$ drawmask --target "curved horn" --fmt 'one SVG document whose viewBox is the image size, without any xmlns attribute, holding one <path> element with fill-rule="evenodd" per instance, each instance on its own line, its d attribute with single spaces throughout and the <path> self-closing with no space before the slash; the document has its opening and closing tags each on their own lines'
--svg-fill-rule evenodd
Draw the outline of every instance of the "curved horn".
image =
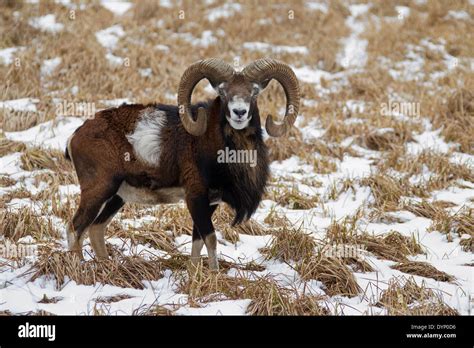
<svg viewBox="0 0 474 348">
<path fill-rule="evenodd" d="M 282 86 L 285 92 L 286 98 L 286 108 L 285 117 L 282 123 L 280 124 L 275 123 L 272 116 L 268 115 L 266 122 L 266 129 L 269 135 L 276 137 L 286 134 L 294 123 L 298 114 L 300 97 L 299 84 L 295 74 L 291 68 L 286 64 L 271 58 L 263 58 L 255 61 L 244 68 L 242 72 L 246 77 L 255 82 L 260 83 L 271 80 L 273 78 L 277 80 Z"/>
<path fill-rule="evenodd" d="M 206 77 L 214 87 L 222 82 L 231 78 L 234 72 L 232 66 L 220 59 L 214 58 L 197 61 L 189 66 L 182 75 L 179 85 L 178 92 L 178 105 L 179 115 L 182 123 L 187 132 L 195 136 L 199 136 L 205 133 L 207 128 L 207 114 L 206 109 L 199 107 L 196 121 L 193 119 L 190 107 L 191 97 L 194 88 L 198 82 Z"/>
</svg>

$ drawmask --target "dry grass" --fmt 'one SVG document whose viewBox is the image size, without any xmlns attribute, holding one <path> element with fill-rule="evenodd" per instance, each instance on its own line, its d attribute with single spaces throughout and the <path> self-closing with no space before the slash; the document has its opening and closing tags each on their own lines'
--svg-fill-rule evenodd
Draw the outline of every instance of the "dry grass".
<svg viewBox="0 0 474 348">
<path fill-rule="evenodd" d="M 274 236 L 269 246 L 268 246 L 260 251 L 265 254 L 267 259 L 275 258 L 287 262 L 292 261 L 300 261 L 303 259 L 310 257 L 315 253 L 316 243 L 315 239 L 310 235 L 298 229 L 291 229 L 287 230 L 282 230 L 274 233 Z"/>
<path fill-rule="evenodd" d="M 329 315 L 329 310 L 319 304 L 320 298 L 312 296 L 301 295 L 295 298 L 293 292 L 285 288 L 279 288 L 275 283 L 270 281 L 260 280 L 251 284 L 245 291 L 246 295 L 253 297 L 252 301 L 247 309 L 247 314 L 254 315 L 314 315 L 318 316 L 323 315 Z"/>
<path fill-rule="evenodd" d="M 47 304 L 56 303 L 62 300 L 64 298 L 57 296 L 58 297 L 53 297 L 49 298 L 45 293 L 43 296 L 43 298 L 37 303 Z"/>
<path fill-rule="evenodd" d="M 16 180 L 13 179 L 8 176 L 4 175 L 6 176 L 0 176 L 0 187 L 5 187 L 12 186 L 16 184 Z"/>
<path fill-rule="evenodd" d="M 67 279 L 74 280 L 77 284 L 88 285 L 93 285 L 97 283 L 108 284 L 115 286 L 132 288 L 143 289 L 145 280 L 157 280 L 162 278 L 162 272 L 161 263 L 158 261 L 145 260 L 139 257 L 129 257 L 114 255 L 112 259 L 101 261 L 81 261 L 76 254 L 60 251 L 54 251 L 49 248 L 43 248 L 37 260 L 29 272 L 32 274 L 31 281 L 43 276 L 50 277 L 55 280 L 57 289 L 61 289 Z"/>
<path fill-rule="evenodd" d="M 407 261 L 394 265 L 392 268 L 404 273 L 430 278 L 437 280 L 437 281 L 450 282 L 454 281 L 455 279 L 454 277 L 444 272 L 438 270 L 430 264 L 424 262 L 414 261 Z"/>
<path fill-rule="evenodd" d="M 441 111 L 437 116 L 434 121 L 435 126 L 442 129 L 442 135 L 445 137 L 446 141 L 458 143 L 459 145 L 458 151 L 474 154 L 474 139 L 471 134 L 474 134 L 474 122 L 471 121 L 474 117 L 474 94 L 472 90 L 464 89 L 459 89 L 451 95 L 445 105 L 440 106 Z"/>
<path fill-rule="evenodd" d="M 234 218 L 234 212 L 226 205 L 220 205 L 216 210 L 213 216 L 213 220 L 217 229 L 221 231 L 224 235 L 227 233 L 231 236 L 238 236 L 238 234 L 243 234 L 255 236 L 266 235 L 271 233 L 271 230 L 266 229 L 266 228 L 256 221 L 252 219 L 235 226 L 230 226 Z"/>
<path fill-rule="evenodd" d="M 120 294 L 118 295 L 108 296 L 104 297 L 100 296 L 95 299 L 95 303 L 106 303 L 108 304 L 118 302 L 127 299 L 133 298 L 134 297 L 127 294 Z"/>
<path fill-rule="evenodd" d="M 398 209 L 400 204 L 400 198 L 411 193 L 410 186 L 407 182 L 405 182 L 400 179 L 396 179 L 386 175 L 380 174 L 374 174 L 371 176 L 361 180 L 361 185 L 370 187 L 374 199 L 373 206 L 378 209 L 384 211 L 393 211 Z"/>
<path fill-rule="evenodd" d="M 422 248 L 414 236 L 410 237 L 403 236 L 398 232 L 394 231 L 386 234 L 386 235 L 377 237 L 366 235 L 361 235 L 356 238 L 357 243 L 363 244 L 366 250 L 381 259 L 386 259 L 396 261 L 403 261 L 407 260 L 407 256 L 423 253 L 423 249 Z"/>
<path fill-rule="evenodd" d="M 464 239 L 463 238 L 460 242 L 461 247 L 462 245 L 462 248 L 464 251 L 474 253 L 474 239 L 473 237 L 469 237 Z"/>
<path fill-rule="evenodd" d="M 404 185 L 409 185 L 410 189 L 407 193 L 412 193 L 421 196 L 434 190 L 444 189 L 458 180 L 474 181 L 474 175 L 472 169 L 467 165 L 463 163 L 452 163 L 450 154 L 444 154 L 426 150 L 417 155 L 409 155 L 403 152 L 397 151 L 391 151 L 388 155 L 378 166 L 380 172 L 386 172 L 388 169 L 395 170 L 403 174 L 403 179 L 400 179 Z M 408 178 L 424 173 L 427 168 L 433 174 L 427 179 L 422 181 L 416 185 L 410 185 L 407 181 Z"/>
<path fill-rule="evenodd" d="M 394 279 L 390 281 L 387 290 L 383 291 L 377 305 L 385 307 L 390 315 L 458 315 L 457 311 L 451 308 L 443 302 L 439 295 L 434 293 L 434 291 L 426 287 L 425 282 L 420 286 L 415 282 L 413 278 L 403 279 Z"/>
<path fill-rule="evenodd" d="M 382 151 L 392 151 L 404 146 L 405 143 L 412 140 L 411 132 L 404 129 L 402 130 L 395 130 L 389 129 L 382 132 L 378 130 L 375 130 L 363 135 L 359 138 L 359 143 L 363 146 L 371 150 Z"/>
<path fill-rule="evenodd" d="M 176 253 L 177 251 L 173 236 L 170 232 L 160 229 L 155 222 L 147 223 L 139 227 L 132 227 L 124 228 L 113 223 L 109 228 L 115 232 L 111 234 L 115 237 L 130 239 L 133 245 L 149 245 L 154 248 L 169 253 Z"/>
<path fill-rule="evenodd" d="M 47 114 L 43 112 L 42 113 L 27 111 L 22 111 L 4 108 L 0 108 L 0 127 L 3 131 L 8 132 L 15 132 L 24 130 L 32 127 L 47 120 L 48 118 Z"/>
<path fill-rule="evenodd" d="M 20 152 L 24 151 L 27 147 L 22 143 L 14 141 L 12 141 L 0 135 L 0 156 L 4 156 L 11 153 Z"/>
<path fill-rule="evenodd" d="M 24 208 L 18 211 L 14 211 L 7 209 L 0 212 L 0 234 L 7 238 L 17 241 L 21 238 L 29 235 L 33 237 L 38 241 L 49 241 L 52 239 L 57 239 L 62 238 L 60 234 L 53 226 L 51 219 L 39 216 L 35 212 L 29 208 Z"/>
<path fill-rule="evenodd" d="M 303 260 L 296 268 L 302 279 L 307 280 L 314 279 L 320 281 L 324 284 L 326 292 L 329 296 L 341 295 L 346 296 L 355 296 L 359 294 L 361 290 L 351 270 L 338 258 L 329 258 L 321 256 L 314 256 L 310 258 Z"/>
<path fill-rule="evenodd" d="M 327 230 L 326 236 L 328 243 L 335 245 L 342 244 L 355 245 L 359 245 L 363 247 L 365 251 L 369 252 L 381 259 L 396 261 L 400 262 L 409 260 L 406 257 L 423 253 L 423 249 L 413 234 L 411 237 L 404 236 L 394 230 L 383 235 L 373 236 L 366 233 L 361 233 L 356 227 L 355 222 L 350 222 L 344 221 L 340 223 L 333 221 Z"/>
<path fill-rule="evenodd" d="M 270 199 L 285 207 L 289 209 L 309 209 L 314 208 L 319 201 L 319 196 L 311 196 L 303 193 L 298 190 L 295 186 L 291 187 L 285 186 L 281 186 L 270 189 L 265 198 Z"/>
<path fill-rule="evenodd" d="M 29 171 L 44 169 L 49 169 L 57 172 L 66 171 L 73 171 L 72 163 L 64 158 L 64 153 L 58 150 L 53 150 L 37 148 L 28 148 L 23 151 L 21 158 L 22 169 Z"/>
<path fill-rule="evenodd" d="M 465 207 L 460 209 L 456 212 L 452 214 L 443 214 L 436 216 L 432 224 L 428 230 L 432 230 L 448 234 L 448 238 L 452 238 L 449 235 L 452 233 L 461 236 L 464 234 L 467 234 L 474 237 L 474 209 L 472 208 Z"/>
<path fill-rule="evenodd" d="M 445 208 L 450 208 L 452 204 L 448 202 L 435 202 L 421 201 L 420 203 L 408 204 L 403 208 L 419 216 L 425 217 L 434 220 L 428 230 L 431 231 L 436 231 L 447 234 L 448 240 L 452 240 L 452 234 L 456 234 L 459 236 L 467 235 L 474 236 L 474 209 L 465 206 L 450 214 Z"/>
<path fill-rule="evenodd" d="M 174 312 L 166 307 L 164 306 L 158 305 L 154 305 L 147 308 L 138 310 L 135 310 L 132 315 L 147 316 L 170 316 L 174 314 Z"/>
</svg>

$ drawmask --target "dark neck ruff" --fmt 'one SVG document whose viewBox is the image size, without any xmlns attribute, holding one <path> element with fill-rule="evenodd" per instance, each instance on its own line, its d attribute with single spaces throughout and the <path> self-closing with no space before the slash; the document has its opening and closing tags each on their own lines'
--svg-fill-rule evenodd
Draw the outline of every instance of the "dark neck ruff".
<svg viewBox="0 0 474 348">
<path fill-rule="evenodd" d="M 260 202 L 265 191 L 265 187 L 269 176 L 269 167 L 268 150 L 263 140 L 258 111 L 254 115 L 250 125 L 246 129 L 240 130 L 235 130 L 226 122 L 222 126 L 222 130 L 224 142 L 224 146 L 231 150 L 244 150 L 251 151 L 256 150 L 256 164 L 253 168 L 249 163 L 226 163 L 220 165 L 224 172 L 222 176 L 229 179 L 222 185 L 223 193 L 223 201 L 230 205 L 234 210 L 236 214 L 232 225 L 240 223 L 249 219 L 257 209 Z"/>
</svg>

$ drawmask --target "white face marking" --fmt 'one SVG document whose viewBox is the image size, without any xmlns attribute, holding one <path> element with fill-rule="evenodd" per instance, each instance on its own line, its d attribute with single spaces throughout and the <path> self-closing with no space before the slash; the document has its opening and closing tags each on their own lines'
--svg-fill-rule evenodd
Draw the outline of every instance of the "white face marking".
<svg viewBox="0 0 474 348">
<path fill-rule="evenodd" d="M 250 104 L 240 97 L 234 96 L 230 102 L 229 100 L 228 107 L 230 116 L 227 116 L 227 119 L 233 128 L 239 130 L 243 129 L 247 127 L 251 119 L 249 115 Z"/>
</svg>

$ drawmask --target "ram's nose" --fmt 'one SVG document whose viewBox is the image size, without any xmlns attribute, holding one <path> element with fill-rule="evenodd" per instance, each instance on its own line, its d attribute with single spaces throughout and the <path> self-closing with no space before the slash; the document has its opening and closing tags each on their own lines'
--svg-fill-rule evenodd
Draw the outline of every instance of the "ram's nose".
<svg viewBox="0 0 474 348">
<path fill-rule="evenodd" d="M 232 109 L 233 113 L 240 118 L 242 118 L 247 112 L 247 110 L 243 109 Z"/>
</svg>

